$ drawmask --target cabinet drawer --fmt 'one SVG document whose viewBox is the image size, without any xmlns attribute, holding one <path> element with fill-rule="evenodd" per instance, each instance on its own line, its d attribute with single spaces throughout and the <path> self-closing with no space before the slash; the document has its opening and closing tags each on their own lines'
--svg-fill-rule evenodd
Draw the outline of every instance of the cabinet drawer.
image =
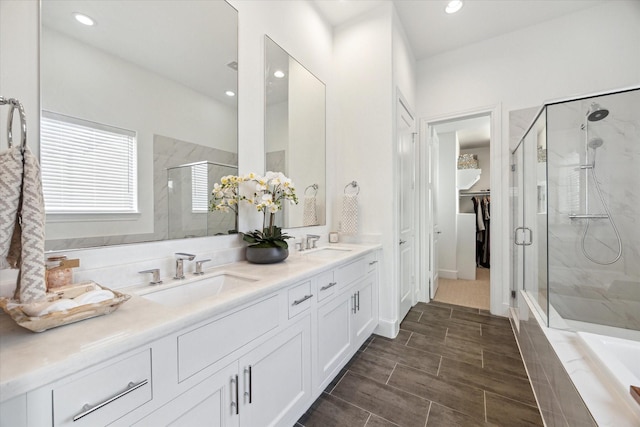
<svg viewBox="0 0 640 427">
<path fill-rule="evenodd" d="M 377 257 L 377 253 L 375 252 L 371 252 L 365 256 L 366 272 L 368 273 L 375 270 L 377 266 L 378 262 Z"/>
<path fill-rule="evenodd" d="M 107 425 L 144 404 L 152 399 L 151 376 L 151 349 L 147 350 L 93 372 L 66 384 L 52 388 L 54 426 L 84 426 Z"/>
<path fill-rule="evenodd" d="M 339 287 L 343 288 L 348 285 L 361 278 L 365 275 L 367 266 L 364 256 L 350 263 L 340 267 L 335 271 L 335 278 L 337 282 Z"/>
<path fill-rule="evenodd" d="M 289 319 L 308 309 L 311 305 L 313 295 L 311 291 L 311 282 L 308 281 L 289 289 L 288 295 Z"/>
<path fill-rule="evenodd" d="M 182 381 L 220 360 L 224 357 L 278 326 L 278 298 L 274 296 L 230 314 L 210 323 L 178 336 L 178 380 Z"/>
<path fill-rule="evenodd" d="M 334 271 L 329 271 L 319 275 L 317 279 L 317 296 L 318 301 L 321 301 L 327 297 L 334 294 L 336 289 L 337 281 L 334 280 Z"/>
</svg>

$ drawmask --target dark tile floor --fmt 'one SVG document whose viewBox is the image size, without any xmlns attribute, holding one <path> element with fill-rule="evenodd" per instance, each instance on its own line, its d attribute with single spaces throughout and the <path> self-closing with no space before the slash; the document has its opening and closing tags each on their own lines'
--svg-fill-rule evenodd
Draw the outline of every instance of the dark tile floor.
<svg viewBox="0 0 640 427">
<path fill-rule="evenodd" d="M 542 422 L 508 319 L 490 315 L 487 311 L 435 302 L 417 304 L 403 320 L 399 335 L 393 340 L 374 335 L 368 340 L 307 412 L 295 426 L 314 427 L 444 426 L 543 426 Z"/>
</svg>

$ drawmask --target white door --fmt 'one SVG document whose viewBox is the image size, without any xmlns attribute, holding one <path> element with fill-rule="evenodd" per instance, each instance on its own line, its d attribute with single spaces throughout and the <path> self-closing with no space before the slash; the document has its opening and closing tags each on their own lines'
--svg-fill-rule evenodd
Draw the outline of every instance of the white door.
<svg viewBox="0 0 640 427">
<path fill-rule="evenodd" d="M 439 170 L 438 166 L 439 148 L 439 141 L 437 133 L 433 127 L 430 127 L 430 133 L 428 141 L 428 157 L 427 161 L 429 170 L 428 175 L 428 207 L 429 251 L 429 270 L 430 298 L 434 299 L 438 286 L 439 273 L 438 250 L 438 241 L 440 233 L 438 225 L 437 195 Z"/>
<path fill-rule="evenodd" d="M 403 319 L 411 307 L 416 303 L 415 244 L 415 191 L 415 161 L 416 157 L 414 125 L 414 119 L 403 101 L 399 97 L 397 108 L 397 141 L 399 184 L 398 192 L 399 196 L 399 243 L 398 257 L 400 302 L 399 307 L 399 320 Z"/>
</svg>

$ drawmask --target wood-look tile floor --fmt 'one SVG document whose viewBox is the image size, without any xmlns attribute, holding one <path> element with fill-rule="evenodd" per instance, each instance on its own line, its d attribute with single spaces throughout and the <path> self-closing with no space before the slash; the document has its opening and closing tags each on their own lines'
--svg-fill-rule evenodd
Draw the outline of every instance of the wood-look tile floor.
<svg viewBox="0 0 640 427">
<path fill-rule="evenodd" d="M 320 427 L 443 426 L 508 426 L 519 427 L 543 425 L 508 319 L 490 315 L 487 311 L 436 302 L 416 304 L 402 322 L 399 335 L 393 340 L 374 335 L 367 341 L 312 406 L 298 421 L 296 427 Z"/>
</svg>

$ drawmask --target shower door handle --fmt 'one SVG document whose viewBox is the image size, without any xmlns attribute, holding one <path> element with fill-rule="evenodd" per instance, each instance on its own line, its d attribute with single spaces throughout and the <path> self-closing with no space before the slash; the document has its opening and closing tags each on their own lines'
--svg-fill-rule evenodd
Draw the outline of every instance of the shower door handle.
<svg viewBox="0 0 640 427">
<path fill-rule="evenodd" d="M 527 246 L 532 245 L 532 231 L 530 228 L 526 227 L 517 227 L 514 231 L 514 241 L 515 245 L 523 246 Z M 518 231 L 520 230 L 527 231 L 529 235 L 528 241 L 522 240 L 524 241 L 519 242 L 518 239 Z"/>
</svg>

